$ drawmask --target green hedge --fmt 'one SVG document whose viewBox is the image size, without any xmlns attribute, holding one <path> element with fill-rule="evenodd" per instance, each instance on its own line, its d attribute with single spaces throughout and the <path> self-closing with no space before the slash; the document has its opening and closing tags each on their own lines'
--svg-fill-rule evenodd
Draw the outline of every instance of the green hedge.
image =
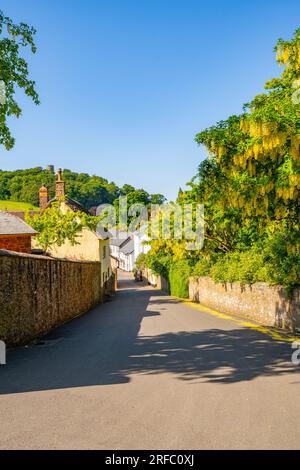
<svg viewBox="0 0 300 470">
<path fill-rule="evenodd" d="M 191 268 L 188 262 L 184 260 L 172 263 L 170 268 L 169 275 L 170 291 L 171 295 L 181 298 L 189 298 L 189 280 L 191 273 Z"/>
</svg>

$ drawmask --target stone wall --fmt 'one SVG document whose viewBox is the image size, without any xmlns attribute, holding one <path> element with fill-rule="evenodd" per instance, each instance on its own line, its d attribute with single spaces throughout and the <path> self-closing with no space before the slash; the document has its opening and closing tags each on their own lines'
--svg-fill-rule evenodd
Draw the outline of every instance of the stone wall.
<svg viewBox="0 0 300 470">
<path fill-rule="evenodd" d="M 7 236 L 1 235 L 0 238 L 0 249 L 18 252 L 24 253 L 28 253 L 27 254 L 31 253 L 31 235 L 13 235 Z"/>
<path fill-rule="evenodd" d="M 146 282 L 156 288 L 159 289 L 168 294 L 169 292 L 169 284 L 167 280 L 161 276 L 159 275 L 154 274 L 150 269 L 145 269 L 143 272 L 143 277 L 145 281 Z"/>
<path fill-rule="evenodd" d="M 210 278 L 206 277 L 202 277 L 196 280 L 191 278 L 189 287 L 190 299 L 203 305 L 224 313 L 244 316 L 248 318 L 270 326 L 275 326 L 294 330 L 300 327 L 300 290 L 296 289 L 289 295 L 283 287 L 279 286 L 270 287 L 266 284 L 262 283 L 258 283 L 253 285 L 243 285 L 239 283 L 231 283 L 222 284 L 216 283 Z"/>
<path fill-rule="evenodd" d="M 117 288 L 117 270 L 116 270 L 114 271 L 113 271 L 109 278 L 105 283 L 104 288 L 104 294 L 109 296 L 114 294 L 116 292 Z"/>
<path fill-rule="evenodd" d="M 0 250 L 0 340 L 4 341 L 10 346 L 25 344 L 34 338 L 44 334 L 53 328 L 89 310 L 103 300 L 103 294 L 101 286 L 101 262 L 80 262 L 55 259 L 31 255 L 23 255 Z"/>
</svg>

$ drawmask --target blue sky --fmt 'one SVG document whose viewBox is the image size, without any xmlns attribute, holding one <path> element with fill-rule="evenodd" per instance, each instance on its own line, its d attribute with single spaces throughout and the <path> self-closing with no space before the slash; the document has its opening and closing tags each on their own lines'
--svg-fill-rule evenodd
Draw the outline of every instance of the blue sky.
<svg viewBox="0 0 300 470">
<path fill-rule="evenodd" d="M 273 47 L 279 37 L 290 38 L 296 28 L 300 26 L 300 0 L 229 0 L 225 1 L 177 0 L 28 0 L 1 0 L 1 9 L 16 21 L 24 21 L 35 26 L 38 31 L 37 37 L 38 53 L 29 58 L 31 75 L 36 81 L 42 104 L 36 108 L 26 97 L 20 99 L 23 110 L 22 119 L 10 123 L 17 141 L 14 149 L 9 152 L 0 148 L 0 168 L 7 170 L 52 164 L 77 171 L 100 175 L 119 184 L 129 183 L 153 193 L 160 192 L 174 199 L 179 188 L 192 178 L 200 161 L 206 156 L 205 151 L 193 142 L 196 133 L 233 113 L 239 113 L 244 103 L 263 90 L 263 82 L 281 73 L 275 62 Z"/>
</svg>

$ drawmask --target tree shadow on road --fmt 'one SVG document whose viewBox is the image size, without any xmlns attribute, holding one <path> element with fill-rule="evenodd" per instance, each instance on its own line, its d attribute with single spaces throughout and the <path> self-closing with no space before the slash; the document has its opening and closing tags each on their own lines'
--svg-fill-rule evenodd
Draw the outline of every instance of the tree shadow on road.
<svg viewBox="0 0 300 470">
<path fill-rule="evenodd" d="M 299 370 L 291 365 L 291 345 L 276 342 L 269 337 L 253 330 L 238 328 L 232 322 L 232 329 L 211 328 L 200 331 L 166 333 L 155 336 L 139 336 L 141 323 L 144 318 L 160 315 L 160 312 L 153 310 L 158 306 L 163 312 L 161 305 L 173 303 L 175 307 L 179 302 L 163 296 L 161 292 L 148 289 L 132 289 L 132 285 L 122 290 L 114 301 L 99 307 L 85 315 L 55 330 L 40 341 L 39 345 L 34 345 L 11 352 L 8 356 L 8 365 L 0 368 L 0 394 L 16 393 L 115 384 L 128 384 L 133 374 L 152 375 L 166 373 L 174 374 L 174 380 L 228 384 L 244 381 L 250 381 L 258 377 L 281 375 Z"/>
</svg>

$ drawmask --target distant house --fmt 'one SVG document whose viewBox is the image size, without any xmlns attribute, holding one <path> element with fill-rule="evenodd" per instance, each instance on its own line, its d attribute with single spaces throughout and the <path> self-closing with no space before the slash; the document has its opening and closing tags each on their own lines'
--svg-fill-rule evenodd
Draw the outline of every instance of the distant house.
<svg viewBox="0 0 300 470">
<path fill-rule="evenodd" d="M 48 251 L 51 256 L 55 257 L 75 260 L 100 261 L 102 266 L 102 286 L 108 281 L 112 273 L 112 269 L 109 249 L 110 237 L 110 233 L 104 230 L 104 228 L 99 225 L 96 231 L 86 228 L 83 229 L 78 236 L 76 245 L 72 245 L 70 241 L 66 240 L 62 246 L 52 246 Z M 90 213 L 79 203 L 65 195 L 65 183 L 62 178 L 62 170 L 59 168 L 56 184 L 56 197 L 48 202 L 48 193 L 47 188 L 43 187 L 40 190 L 40 206 L 42 211 L 51 206 L 55 202 L 59 202 L 63 215 L 69 211 L 77 212 Z"/>
<path fill-rule="evenodd" d="M 151 250 L 150 239 L 147 234 L 147 226 L 143 226 L 140 230 L 136 231 L 133 233 L 134 246 L 134 251 L 135 261 L 136 261 L 139 255 L 142 254 L 146 254 Z"/>
<path fill-rule="evenodd" d="M 120 250 L 120 246 L 126 241 L 130 239 L 130 234 L 129 236 L 128 232 L 122 231 L 118 231 L 116 232 L 112 232 L 113 236 L 110 242 L 110 251 L 111 257 L 115 258 L 115 259 L 119 260 Z"/>
<path fill-rule="evenodd" d="M 119 267 L 125 271 L 129 272 L 133 271 L 135 265 L 134 246 L 134 242 L 131 236 L 130 238 L 126 240 L 120 245 L 119 260 Z"/>
<path fill-rule="evenodd" d="M 146 233 L 146 227 L 142 227 L 141 229 L 132 233 L 122 231 L 115 233 L 110 243 L 110 250 L 111 258 L 118 261 L 119 268 L 124 270 L 130 272 L 134 269 L 136 260 L 141 253 L 147 254 L 152 247 L 146 243 L 150 240 Z"/>
<path fill-rule="evenodd" d="M 32 250 L 31 243 L 32 239 L 37 233 L 35 230 L 18 217 L 9 213 L 0 211 L 0 249 L 3 249 L 11 251 L 30 254 Z"/>
</svg>

